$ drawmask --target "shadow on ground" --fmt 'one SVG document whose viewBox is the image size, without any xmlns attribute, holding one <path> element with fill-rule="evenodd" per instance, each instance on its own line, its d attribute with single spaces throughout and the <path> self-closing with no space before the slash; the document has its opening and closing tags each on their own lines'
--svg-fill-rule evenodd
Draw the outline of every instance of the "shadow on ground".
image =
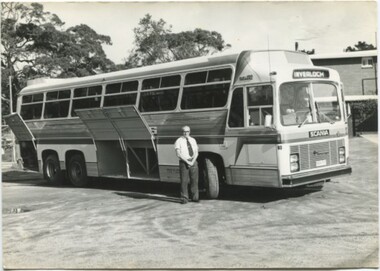
<svg viewBox="0 0 380 271">
<path fill-rule="evenodd" d="M 119 179 L 99 178 L 93 178 L 89 186 L 85 188 L 75 188 L 76 189 L 95 189 L 116 191 L 115 195 L 139 199 L 151 199 L 160 201 L 173 202 L 179 203 L 179 184 L 169 183 L 165 183 L 150 181 L 131 181 Z M 218 200 L 264 203 L 272 202 L 285 199 L 301 197 L 321 190 L 322 186 L 305 187 L 288 189 L 260 188 L 237 186 L 222 186 Z M 3 173 L 2 183 L 18 183 L 24 185 L 37 186 L 54 187 L 42 179 L 42 174 L 26 171 L 9 171 Z M 207 200 L 207 196 L 205 192 L 200 190 L 200 200 Z M 72 185 L 66 184 L 58 188 L 61 189 L 74 189 Z"/>
</svg>

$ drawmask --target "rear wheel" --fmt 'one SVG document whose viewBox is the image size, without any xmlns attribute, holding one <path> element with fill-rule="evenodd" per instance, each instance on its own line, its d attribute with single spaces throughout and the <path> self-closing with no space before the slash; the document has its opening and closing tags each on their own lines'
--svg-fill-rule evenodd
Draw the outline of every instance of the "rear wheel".
<svg viewBox="0 0 380 271">
<path fill-rule="evenodd" d="M 60 167 L 60 163 L 57 156 L 53 154 L 49 155 L 48 155 L 44 162 L 43 166 L 43 170 L 44 178 L 50 183 L 54 185 L 62 185 L 64 180 L 64 177 Z"/>
<path fill-rule="evenodd" d="M 202 171 L 203 171 L 203 177 L 205 189 L 206 189 L 207 197 L 211 199 L 215 199 L 218 197 L 219 193 L 219 178 L 218 171 L 217 169 L 215 160 L 211 158 L 206 157 L 205 159 L 204 157 L 204 163 Z"/>
<path fill-rule="evenodd" d="M 89 181 L 86 168 L 85 161 L 82 155 L 78 154 L 74 155 L 70 158 L 67 171 L 70 182 L 76 187 L 84 187 L 88 185 Z"/>
</svg>

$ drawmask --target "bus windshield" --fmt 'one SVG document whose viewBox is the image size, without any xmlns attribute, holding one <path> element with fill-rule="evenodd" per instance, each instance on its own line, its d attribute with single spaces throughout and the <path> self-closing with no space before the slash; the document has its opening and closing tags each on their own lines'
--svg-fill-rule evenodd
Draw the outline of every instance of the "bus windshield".
<svg viewBox="0 0 380 271">
<path fill-rule="evenodd" d="M 335 85 L 331 83 L 311 82 L 294 82 L 292 83 L 286 83 L 281 85 L 279 93 L 280 93 L 280 107 L 281 121 L 282 125 L 287 126 L 296 125 L 301 126 L 305 124 L 329 122 L 329 123 L 333 123 L 341 119 L 341 115 L 337 89 Z"/>
<path fill-rule="evenodd" d="M 280 90 L 280 103 L 281 123 L 286 126 L 293 125 L 297 125 L 301 126 L 305 124 L 328 122 L 333 123 L 341 119 L 341 115 L 337 89 L 335 85 L 331 83 L 311 82 L 294 82 L 292 83 L 286 83 L 281 85 Z"/>
</svg>

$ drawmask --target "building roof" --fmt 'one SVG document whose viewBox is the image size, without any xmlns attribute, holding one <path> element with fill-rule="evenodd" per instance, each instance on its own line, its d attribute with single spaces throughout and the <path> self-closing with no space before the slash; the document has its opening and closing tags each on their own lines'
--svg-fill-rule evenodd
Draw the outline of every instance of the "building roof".
<svg viewBox="0 0 380 271">
<path fill-rule="evenodd" d="M 345 52 L 336 53 L 320 54 L 310 55 L 310 57 L 312 60 L 317 59 L 332 59 L 345 58 L 370 57 L 377 56 L 378 53 L 377 50 L 365 50 L 365 51 Z"/>
</svg>

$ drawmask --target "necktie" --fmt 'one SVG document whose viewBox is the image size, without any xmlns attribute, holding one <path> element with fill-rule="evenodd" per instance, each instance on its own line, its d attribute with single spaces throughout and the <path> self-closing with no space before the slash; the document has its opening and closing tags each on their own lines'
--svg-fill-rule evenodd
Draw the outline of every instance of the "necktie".
<svg viewBox="0 0 380 271">
<path fill-rule="evenodd" d="M 192 158 L 194 153 L 191 145 L 188 138 L 186 138 L 188 150 L 190 156 L 191 156 Z"/>
</svg>

